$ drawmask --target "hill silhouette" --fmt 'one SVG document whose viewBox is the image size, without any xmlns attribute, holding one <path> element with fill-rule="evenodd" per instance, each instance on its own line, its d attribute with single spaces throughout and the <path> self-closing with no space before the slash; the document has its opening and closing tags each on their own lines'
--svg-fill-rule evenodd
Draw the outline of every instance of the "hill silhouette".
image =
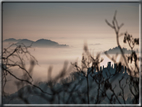
<svg viewBox="0 0 142 107">
<path fill-rule="evenodd" d="M 104 52 L 107 52 L 109 54 L 118 54 L 116 53 L 121 54 L 119 47 L 115 47 L 113 48 L 111 50 L 111 48 L 108 50 Z M 123 47 L 122 49 L 125 54 L 131 54 L 132 50 L 128 50 L 128 49 Z M 138 52 L 137 50 L 136 52 Z"/>
<path fill-rule="evenodd" d="M 33 47 L 70 47 L 68 45 L 64 44 L 60 44 L 54 41 L 53 41 L 46 39 L 40 39 L 36 41 L 34 41 L 26 39 L 17 39 L 19 40 L 12 38 L 8 38 L 10 39 L 5 39 L 4 42 L 17 42 L 14 44 L 18 45 L 23 44 L 26 46 L 30 46 L 31 45 Z"/>
</svg>

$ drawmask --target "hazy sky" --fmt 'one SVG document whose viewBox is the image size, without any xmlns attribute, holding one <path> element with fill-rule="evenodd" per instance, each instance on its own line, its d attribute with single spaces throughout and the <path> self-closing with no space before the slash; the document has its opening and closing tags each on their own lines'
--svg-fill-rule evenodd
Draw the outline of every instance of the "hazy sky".
<svg viewBox="0 0 142 107">
<path fill-rule="evenodd" d="M 33 40 L 35 40 L 43 38 L 47 39 L 51 38 L 65 38 L 82 39 L 93 38 L 97 39 L 97 38 L 101 39 L 110 38 L 115 38 L 114 33 L 114 31 L 105 23 L 105 19 L 108 19 L 108 21 L 111 21 L 113 17 L 115 10 L 117 10 L 117 17 L 119 25 L 122 21 L 125 24 L 122 30 L 123 31 L 127 31 L 137 37 L 139 36 L 139 4 L 137 3 L 3 3 L 3 39 L 12 38 L 21 39 L 25 38 Z"/>
</svg>

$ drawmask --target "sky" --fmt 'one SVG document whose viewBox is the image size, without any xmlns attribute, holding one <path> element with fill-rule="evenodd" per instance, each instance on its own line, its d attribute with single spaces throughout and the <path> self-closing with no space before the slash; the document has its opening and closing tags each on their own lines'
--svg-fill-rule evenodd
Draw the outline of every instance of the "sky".
<svg viewBox="0 0 142 107">
<path fill-rule="evenodd" d="M 116 36 L 112 35 L 113 31 L 109 28 L 105 22 L 105 18 L 109 21 L 111 21 L 115 12 L 116 9 L 117 11 L 117 17 L 119 24 L 124 23 L 123 31 L 128 31 L 135 36 L 139 36 L 138 31 L 139 33 L 139 4 L 137 3 L 3 3 L 3 39 L 6 39 L 12 37 L 18 39 L 25 38 L 33 40 L 36 40 L 42 38 L 70 38 L 74 39 L 101 38 L 103 39 L 108 38 L 113 38 Z"/>
<path fill-rule="evenodd" d="M 64 49 L 52 49 L 50 48 L 46 49 L 38 48 L 30 51 L 33 56 L 35 56 L 39 63 L 39 66 L 34 67 L 34 79 L 41 79 L 45 80 L 47 75 L 47 71 L 49 66 L 53 66 L 53 75 L 58 73 L 63 67 L 64 61 L 74 62 L 82 57 L 83 47 L 84 43 L 87 42 L 90 51 L 95 53 L 113 48 L 117 46 L 116 41 L 115 31 L 106 24 L 105 19 L 107 19 L 110 23 L 112 20 L 115 12 L 117 9 L 117 13 L 116 17 L 119 25 L 124 22 L 124 25 L 120 31 L 121 32 L 127 32 L 131 34 L 138 39 L 139 35 L 139 3 L 3 3 L 3 17 L 2 15 L 3 21 L 3 40 L 10 38 L 21 39 L 27 39 L 35 41 L 39 39 L 49 39 L 56 42 L 60 44 L 66 44 L 70 46 L 70 48 Z M 6 90 L 11 93 L 16 91 L 9 88 L 14 84 L 8 83 Z M 106 58 L 101 65 L 107 64 L 110 58 L 104 57 Z M 123 38 L 120 38 L 120 43 L 121 41 L 122 46 L 127 47 L 123 42 Z"/>
</svg>

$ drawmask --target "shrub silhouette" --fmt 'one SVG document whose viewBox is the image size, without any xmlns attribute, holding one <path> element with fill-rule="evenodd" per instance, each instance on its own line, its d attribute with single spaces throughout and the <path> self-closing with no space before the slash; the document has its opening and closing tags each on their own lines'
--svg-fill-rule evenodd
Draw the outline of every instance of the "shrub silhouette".
<svg viewBox="0 0 142 107">
<path fill-rule="evenodd" d="M 125 61 L 116 63 L 117 54 L 112 57 L 106 52 L 104 52 L 106 56 L 110 58 L 114 63 L 114 68 L 108 66 L 107 68 L 103 68 L 99 65 L 103 60 L 98 52 L 95 58 L 89 52 L 87 44 L 84 45 L 84 50 L 81 62 L 81 66 L 78 65 L 77 62 L 71 64 L 75 67 L 75 72 L 71 73 L 69 77 L 64 78 L 67 72 L 70 72 L 71 67 L 68 68 L 68 64 L 69 63 L 65 62 L 63 69 L 60 74 L 53 79 L 51 78 L 52 68 L 53 67 L 49 67 L 48 72 L 48 81 L 44 83 L 45 82 L 37 82 L 37 84 L 33 84 L 32 74 L 34 66 L 38 63 L 34 57 L 29 53 L 28 48 L 23 44 L 22 44 L 11 51 L 9 50 L 11 46 L 3 50 L 2 61 L 2 77 L 3 82 L 2 83 L 3 103 L 25 103 L 29 104 L 30 103 L 34 103 L 65 104 L 71 104 L 71 103 L 75 104 L 79 103 L 80 104 L 129 104 L 139 104 L 139 77 L 138 79 L 139 74 L 139 70 L 138 61 L 140 60 L 134 50 L 134 46 L 139 44 L 139 38 L 134 38 L 126 32 L 120 34 L 120 28 L 125 24 L 118 25 L 116 18 L 116 11 L 111 24 L 106 20 L 106 23 L 115 31 L 117 44 L 121 52 L 122 59 Z M 10 75 L 19 81 L 16 82 L 18 90 L 14 95 L 6 95 L 4 88 L 7 81 L 7 75 Z M 131 54 L 127 56 L 125 55 L 119 42 L 119 36 L 124 36 L 123 43 L 128 43 L 130 48 L 132 52 Z M 25 72 L 22 78 L 20 78 L 15 75 L 10 71 L 9 67 L 18 67 Z M 30 57 L 30 69 L 26 71 L 24 60 L 21 55 L 23 54 L 26 58 Z M 18 63 L 11 59 L 10 57 L 15 57 L 19 59 Z M 128 65 L 134 62 L 134 67 Z M 17 102 L 11 101 L 18 98 Z M 59 79 L 61 81 L 58 83 Z"/>
</svg>

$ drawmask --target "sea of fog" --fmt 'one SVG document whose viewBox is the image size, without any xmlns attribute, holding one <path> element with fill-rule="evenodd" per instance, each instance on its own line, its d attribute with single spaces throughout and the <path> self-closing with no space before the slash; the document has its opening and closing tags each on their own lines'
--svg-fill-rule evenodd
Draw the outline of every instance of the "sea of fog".
<svg viewBox="0 0 142 107">
<path fill-rule="evenodd" d="M 68 69 L 71 65 L 71 63 L 73 63 L 77 61 L 79 65 L 81 62 L 82 56 L 84 43 L 87 43 L 90 53 L 95 57 L 97 53 L 102 52 L 111 48 L 116 47 L 116 45 L 114 46 L 111 45 L 116 43 L 114 42 L 116 41 L 104 40 L 102 39 L 98 40 L 94 40 L 72 39 L 57 39 L 59 40 L 54 39 L 54 41 L 56 41 L 60 44 L 66 44 L 70 46 L 66 48 L 30 48 L 29 51 L 37 60 L 38 61 L 38 65 L 34 66 L 32 77 L 33 77 L 34 81 L 47 81 L 48 79 L 48 70 L 51 65 L 52 67 L 52 71 L 51 78 L 53 78 L 59 74 L 63 68 L 65 61 L 68 62 Z M 6 86 L 5 89 L 6 92 L 11 93 L 12 93 L 18 90 L 16 89 L 18 88 L 14 87 L 15 82 L 13 77 L 9 77 L 9 81 Z M 113 63 L 106 55 L 102 54 L 101 53 L 101 57 L 99 57 L 104 59 L 102 63 L 100 63 L 100 66 L 102 66 L 106 67 L 108 62 L 111 61 L 113 65 Z M 14 68 L 16 69 L 13 69 L 13 74 L 17 75 L 20 77 L 22 76 L 22 72 L 21 74 L 18 68 Z M 28 60 L 26 63 L 26 67 L 28 70 L 30 66 Z M 9 43 L 4 43 L 4 47 L 8 46 Z M 70 69 L 72 70 L 66 75 L 69 75 L 69 73 L 74 71 L 74 69 Z M 118 62 L 119 60 L 119 56 L 117 60 Z"/>
</svg>

